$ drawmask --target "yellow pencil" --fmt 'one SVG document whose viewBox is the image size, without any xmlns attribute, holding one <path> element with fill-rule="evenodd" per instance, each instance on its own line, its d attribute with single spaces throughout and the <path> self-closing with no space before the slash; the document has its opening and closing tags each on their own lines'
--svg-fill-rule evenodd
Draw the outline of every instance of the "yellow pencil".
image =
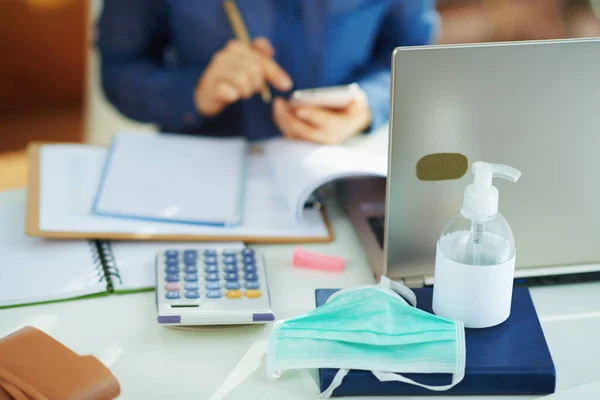
<svg viewBox="0 0 600 400">
<path fill-rule="evenodd" d="M 251 44 L 251 40 L 248 32 L 241 15 L 234 1 L 232 0 L 224 0 L 224 7 L 225 11 L 235 35 L 240 40 L 250 45 Z M 271 100 L 271 93 L 266 83 L 261 90 L 261 97 L 265 103 L 269 103 Z"/>
</svg>

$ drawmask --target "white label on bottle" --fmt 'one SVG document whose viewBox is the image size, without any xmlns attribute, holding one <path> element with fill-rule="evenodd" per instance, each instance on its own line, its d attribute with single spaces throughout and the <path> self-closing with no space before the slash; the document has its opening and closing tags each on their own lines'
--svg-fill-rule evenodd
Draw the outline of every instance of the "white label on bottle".
<svg viewBox="0 0 600 400">
<path fill-rule="evenodd" d="M 515 256 L 501 264 L 481 266 L 461 264 L 450 259 L 442 253 L 438 242 L 434 277 L 433 310 L 436 315 L 446 318 L 463 321 L 466 328 L 483 328 L 497 325 L 505 321 L 510 314 L 515 264 Z"/>
</svg>

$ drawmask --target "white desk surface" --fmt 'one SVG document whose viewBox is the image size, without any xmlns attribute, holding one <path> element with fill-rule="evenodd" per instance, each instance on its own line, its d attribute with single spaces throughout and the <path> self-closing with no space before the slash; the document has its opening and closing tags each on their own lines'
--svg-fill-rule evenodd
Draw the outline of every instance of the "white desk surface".
<svg viewBox="0 0 600 400">
<path fill-rule="evenodd" d="M 0 338 L 27 325 L 38 327 L 78 353 L 94 355 L 111 368 L 121 385 L 121 399 L 250 399 L 254 400 L 315 399 L 318 390 L 314 375 L 306 372 L 287 374 L 275 382 L 267 378 L 253 345 L 267 339 L 272 325 L 182 331 L 159 326 L 156 322 L 154 293 L 142 293 L 11 309 L 0 311 Z M 557 369 L 557 391 L 565 391 L 600 380 L 600 282 L 548 287 L 533 288 L 531 292 Z M 314 308 L 314 289 L 319 288 L 341 288 L 375 282 L 364 254 L 350 223 L 337 208 L 329 209 L 337 239 L 333 244 L 302 246 L 310 250 L 344 256 L 347 261 L 347 270 L 340 274 L 297 269 L 290 265 L 294 246 L 284 245 L 254 246 L 265 252 L 274 310 L 278 318 L 287 318 Z M 576 399 L 600 398 L 594 384 L 577 391 Z M 534 399 L 540 396 L 519 396 L 520 399 Z M 489 399 L 500 400 L 508 398 L 495 396 Z M 564 398 L 573 398 L 566 393 Z M 411 397 L 420 400 L 424 397 Z"/>
</svg>

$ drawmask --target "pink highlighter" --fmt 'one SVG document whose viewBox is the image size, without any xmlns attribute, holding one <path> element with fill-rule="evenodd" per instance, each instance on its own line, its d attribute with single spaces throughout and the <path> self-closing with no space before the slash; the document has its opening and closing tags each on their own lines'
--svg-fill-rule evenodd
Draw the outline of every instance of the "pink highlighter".
<svg viewBox="0 0 600 400">
<path fill-rule="evenodd" d="M 344 269 L 344 258 L 335 256 L 332 256 L 314 253 L 309 252 L 299 247 L 296 247 L 293 254 L 293 265 L 296 267 L 311 269 L 323 270 L 333 272 L 342 272 Z"/>
</svg>

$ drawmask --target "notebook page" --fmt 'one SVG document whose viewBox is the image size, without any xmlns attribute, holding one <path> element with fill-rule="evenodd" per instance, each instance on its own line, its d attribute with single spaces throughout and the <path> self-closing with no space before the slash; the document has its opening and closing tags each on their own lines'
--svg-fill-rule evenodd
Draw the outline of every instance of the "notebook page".
<svg viewBox="0 0 600 400">
<path fill-rule="evenodd" d="M 309 210 L 301 224 L 295 222 L 282 194 L 278 190 L 263 155 L 259 153 L 249 155 L 244 202 L 244 218 L 240 226 L 227 228 L 212 226 L 145 221 L 92 215 L 90 211 L 107 151 L 106 148 L 83 145 L 54 144 L 43 146 L 40 151 L 40 230 L 59 232 L 122 233 L 208 235 L 221 238 L 236 236 L 261 237 L 275 237 L 324 238 L 328 237 L 327 227 L 319 210 Z"/>
<path fill-rule="evenodd" d="M 273 139 L 265 144 L 265 154 L 279 189 L 285 195 L 289 208 L 293 210 L 295 218 L 299 221 L 306 217 L 305 203 L 311 194 L 323 184 L 344 178 L 373 176 L 380 177 L 387 177 L 387 159 L 379 153 L 348 147 L 341 145 L 335 146 L 323 145 L 285 139 Z"/>
<path fill-rule="evenodd" d="M 171 134 L 138 134 L 124 131 L 116 134 L 112 140 L 94 206 L 94 212 L 99 215 L 173 222 L 233 226 L 240 223 L 247 144 L 243 138 L 211 138 Z"/>
<path fill-rule="evenodd" d="M 104 248 L 109 248 L 119 273 L 120 281 L 117 277 L 111 278 L 116 291 L 128 291 L 155 288 L 156 283 L 155 270 L 155 259 L 157 252 L 169 249 L 198 249 L 215 248 L 240 249 L 244 248 L 244 244 L 240 242 L 234 243 L 162 242 L 113 242 L 104 243 Z"/>
<path fill-rule="evenodd" d="M 86 241 L 53 241 L 25 236 L 25 222 L 26 197 L 24 188 L 19 190 L 0 192 L 0 307 L 65 299 L 106 292 L 106 283 L 99 281 L 99 269 L 94 259 L 93 247 Z"/>
</svg>

